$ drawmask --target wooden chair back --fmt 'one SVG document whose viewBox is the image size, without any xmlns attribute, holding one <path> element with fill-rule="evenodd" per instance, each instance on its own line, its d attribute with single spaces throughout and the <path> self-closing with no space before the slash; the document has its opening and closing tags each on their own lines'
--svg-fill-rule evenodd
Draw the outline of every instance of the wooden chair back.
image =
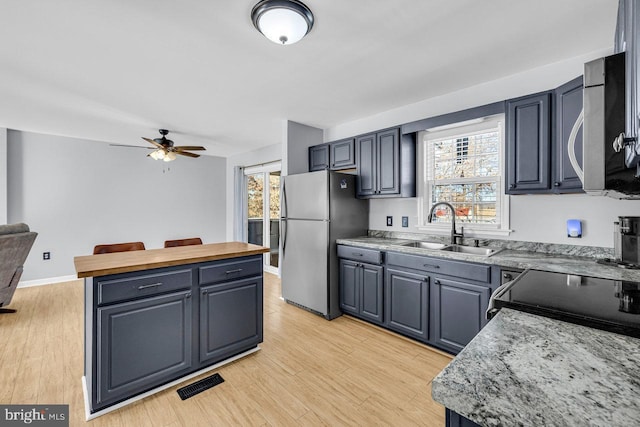
<svg viewBox="0 0 640 427">
<path fill-rule="evenodd" d="M 128 243 L 109 244 L 97 245 L 94 247 L 93 254 L 104 254 L 109 253 L 130 251 L 145 250 L 144 242 L 126 242 Z"/>
<path fill-rule="evenodd" d="M 203 241 L 199 238 L 186 238 L 188 239 L 168 240 L 164 242 L 164 246 L 165 248 L 182 246 L 195 245 L 201 245 Z"/>
</svg>

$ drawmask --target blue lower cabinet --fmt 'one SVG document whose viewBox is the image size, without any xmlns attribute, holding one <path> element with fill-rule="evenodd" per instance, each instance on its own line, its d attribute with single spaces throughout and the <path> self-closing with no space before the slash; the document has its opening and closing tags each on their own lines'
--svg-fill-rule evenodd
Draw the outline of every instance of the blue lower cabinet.
<svg viewBox="0 0 640 427">
<path fill-rule="evenodd" d="M 383 290 L 384 270 L 382 266 L 358 262 L 341 258 L 340 263 L 340 307 L 342 311 L 349 314 L 380 325 L 383 323 Z"/>
<path fill-rule="evenodd" d="M 446 420 L 445 427 L 481 427 L 480 425 L 446 408 Z"/>
<path fill-rule="evenodd" d="M 428 341 L 429 323 L 429 277 L 423 274 L 418 274 L 391 268 L 387 268 L 385 276 L 385 327 L 400 333 L 417 339 L 424 342 Z"/>
<path fill-rule="evenodd" d="M 190 370 L 192 366 L 191 350 L 192 346 L 192 300 L 191 289 L 180 292 L 116 304 L 97 309 L 98 328 L 97 335 L 98 374 L 96 384 L 95 406 L 104 407 L 123 399 L 165 383 L 167 378 L 174 378 Z"/>
<path fill-rule="evenodd" d="M 207 364 L 222 360 L 246 349 L 255 346 L 261 342 L 263 333 L 262 322 L 262 308 L 263 294 L 262 277 L 252 278 L 204 287 L 200 291 L 200 363 Z"/>
</svg>

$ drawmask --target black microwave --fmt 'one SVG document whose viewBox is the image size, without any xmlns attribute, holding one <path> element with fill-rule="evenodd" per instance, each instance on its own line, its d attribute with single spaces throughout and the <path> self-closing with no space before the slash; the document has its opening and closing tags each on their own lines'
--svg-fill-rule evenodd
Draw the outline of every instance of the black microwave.
<svg viewBox="0 0 640 427">
<path fill-rule="evenodd" d="M 574 164 L 575 156 L 571 137 L 569 141 L 569 158 L 573 157 L 572 164 L 582 178 L 584 191 L 589 194 L 604 195 L 621 199 L 640 199 L 640 179 L 636 175 L 638 171 L 633 155 L 636 149 L 635 142 L 624 138 L 626 110 L 625 52 L 587 62 L 584 69 L 583 128 L 583 170 L 579 171 L 579 165 Z M 574 138 L 580 123 L 576 122 L 572 136 Z"/>
</svg>

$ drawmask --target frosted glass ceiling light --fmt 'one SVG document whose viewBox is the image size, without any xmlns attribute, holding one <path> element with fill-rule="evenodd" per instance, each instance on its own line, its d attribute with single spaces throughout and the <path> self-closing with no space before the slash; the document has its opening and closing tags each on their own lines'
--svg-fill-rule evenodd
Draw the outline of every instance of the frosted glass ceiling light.
<svg viewBox="0 0 640 427">
<path fill-rule="evenodd" d="M 266 37 L 270 40 L 278 44 L 286 45 L 295 43 L 302 39 L 312 28 L 314 20 L 313 15 L 309 8 L 301 2 L 296 0 L 262 0 L 252 8 L 251 16 L 254 26 Z"/>
</svg>

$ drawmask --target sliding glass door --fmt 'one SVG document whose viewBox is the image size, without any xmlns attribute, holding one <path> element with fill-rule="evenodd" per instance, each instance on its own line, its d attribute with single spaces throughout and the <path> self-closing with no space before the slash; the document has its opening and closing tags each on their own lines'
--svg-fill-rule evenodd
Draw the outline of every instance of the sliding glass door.
<svg viewBox="0 0 640 427">
<path fill-rule="evenodd" d="M 244 173 L 245 210 L 246 214 L 245 223 L 245 230 L 248 242 L 267 247 L 271 250 L 265 255 L 265 270 L 278 274 L 279 264 L 279 241 L 280 231 L 279 227 L 280 209 L 280 162 L 270 164 L 245 168 Z"/>
</svg>

